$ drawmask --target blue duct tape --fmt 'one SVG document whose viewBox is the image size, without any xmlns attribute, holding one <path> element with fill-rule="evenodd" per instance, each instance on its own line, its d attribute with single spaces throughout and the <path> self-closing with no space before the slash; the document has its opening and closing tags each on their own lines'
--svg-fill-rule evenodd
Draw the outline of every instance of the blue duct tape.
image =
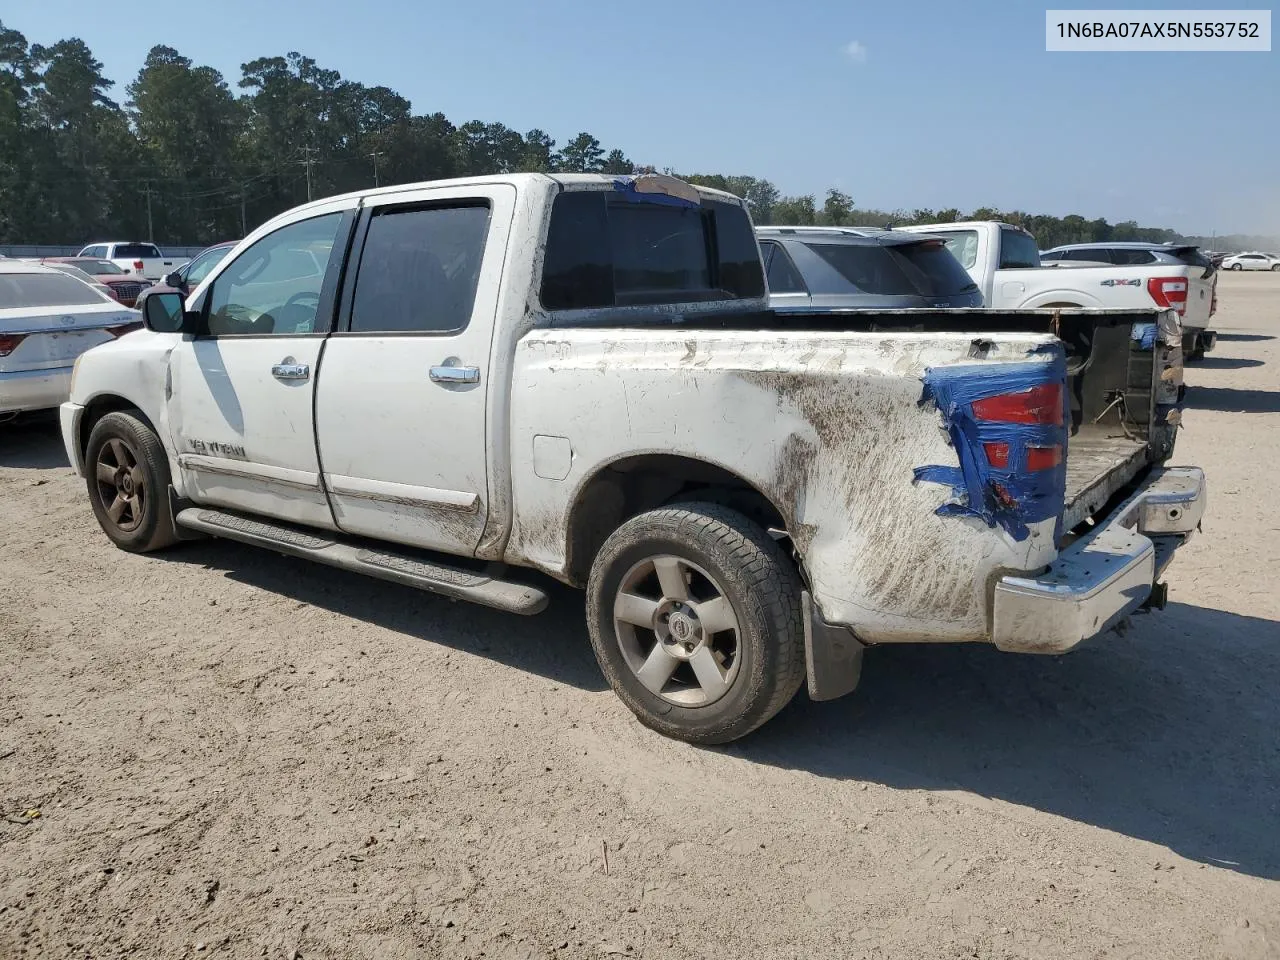
<svg viewBox="0 0 1280 960">
<path fill-rule="evenodd" d="M 635 177 L 619 177 L 613 180 L 614 199 L 630 202 L 672 206 L 690 209 L 700 209 L 700 203 L 663 193 L 637 190 Z"/>
<path fill-rule="evenodd" d="M 1131 339 L 1140 345 L 1143 350 L 1150 350 L 1154 349 L 1159 326 L 1154 323 L 1137 323 L 1132 326 Z"/>
<path fill-rule="evenodd" d="M 1055 537 L 1060 536 L 1065 502 L 1065 457 L 1069 417 L 1064 356 L 1058 347 L 1051 362 L 970 364 L 928 368 L 923 378 L 924 386 L 920 404 L 934 403 L 942 415 L 950 443 L 957 452 L 958 466 L 930 465 L 914 468 L 914 480 L 950 486 L 953 497 L 935 511 L 942 516 L 976 516 L 992 527 L 998 525 L 1018 542 L 1029 537 L 1029 524 L 1055 519 Z M 1025 391 L 1048 382 L 1062 384 L 1063 413 L 1061 426 L 977 421 L 971 406 L 976 400 Z M 1028 448 L 1060 445 L 1064 463 L 1057 468 L 1032 472 L 1027 469 Z M 998 469 L 990 465 L 983 445 L 991 442 L 1009 445 L 1008 465 Z"/>
</svg>

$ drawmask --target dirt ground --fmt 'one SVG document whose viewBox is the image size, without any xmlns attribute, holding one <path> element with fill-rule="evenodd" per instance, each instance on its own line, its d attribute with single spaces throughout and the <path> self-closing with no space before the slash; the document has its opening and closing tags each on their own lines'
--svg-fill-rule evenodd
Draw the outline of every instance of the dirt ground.
<svg viewBox="0 0 1280 960">
<path fill-rule="evenodd" d="M 1174 561 L 1168 610 L 1136 619 L 1128 631 L 1063 658 L 1024 658 L 977 646 L 872 649 L 856 694 L 826 705 L 799 698 L 756 736 L 726 749 L 696 749 L 646 732 L 603 685 L 586 640 L 580 595 L 561 589 L 543 617 L 518 619 L 226 542 L 203 541 L 147 558 L 116 551 L 98 529 L 50 420 L 0 431 L 0 957 L 424 957 L 1113 958 L 1280 957 L 1280 525 L 1273 490 L 1280 454 L 1280 275 L 1223 275 L 1217 352 L 1189 370 L 1189 406 L 1175 461 L 1205 466 L 1212 496 L 1204 530 Z"/>
</svg>

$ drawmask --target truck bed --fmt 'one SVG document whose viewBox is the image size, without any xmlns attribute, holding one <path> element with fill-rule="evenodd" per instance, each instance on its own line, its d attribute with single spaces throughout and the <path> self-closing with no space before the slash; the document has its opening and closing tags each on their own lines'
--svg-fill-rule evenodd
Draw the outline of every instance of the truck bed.
<svg viewBox="0 0 1280 960">
<path fill-rule="evenodd" d="M 1149 454 L 1146 439 L 1127 437 L 1113 427 L 1090 425 L 1081 428 L 1068 442 L 1064 530 L 1070 530 L 1095 513 L 1120 489 L 1130 482 L 1148 464 Z"/>
</svg>

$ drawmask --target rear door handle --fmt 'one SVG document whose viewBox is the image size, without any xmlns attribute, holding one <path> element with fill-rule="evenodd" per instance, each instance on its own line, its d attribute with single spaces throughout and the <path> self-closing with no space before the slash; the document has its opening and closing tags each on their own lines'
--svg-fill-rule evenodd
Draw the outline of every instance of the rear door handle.
<svg viewBox="0 0 1280 960">
<path fill-rule="evenodd" d="M 308 380 L 310 376 L 309 364 L 298 363 L 291 357 L 286 357 L 283 361 L 271 367 L 272 376 L 281 380 Z"/>
<path fill-rule="evenodd" d="M 480 379 L 480 372 L 478 367 L 472 366 L 457 366 L 442 365 L 430 367 L 430 378 L 433 382 L 442 383 L 460 383 L 469 384 L 478 383 Z"/>
</svg>

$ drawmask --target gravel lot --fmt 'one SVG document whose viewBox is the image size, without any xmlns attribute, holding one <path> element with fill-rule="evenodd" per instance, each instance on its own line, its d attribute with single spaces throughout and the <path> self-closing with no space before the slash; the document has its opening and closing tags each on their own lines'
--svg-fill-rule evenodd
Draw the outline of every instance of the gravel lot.
<svg viewBox="0 0 1280 960">
<path fill-rule="evenodd" d="M 1272 487 L 1280 462 L 1280 275 L 1223 275 L 1217 352 L 1189 370 L 1189 406 L 1176 460 L 1206 467 L 1212 496 L 1204 530 L 1173 563 L 1169 609 L 1136 619 L 1128 631 L 1064 658 L 1023 658 L 980 647 L 880 648 L 867 654 L 861 689 L 845 700 L 815 705 L 802 696 L 752 739 L 726 749 L 697 749 L 642 729 L 601 681 L 585 636 L 580 595 L 559 590 L 548 614 L 525 621 L 225 542 L 197 542 L 151 558 L 117 552 L 97 528 L 50 420 L 0 430 L 0 957 L 900 957 L 1280 957 L 1280 527 Z"/>
</svg>

